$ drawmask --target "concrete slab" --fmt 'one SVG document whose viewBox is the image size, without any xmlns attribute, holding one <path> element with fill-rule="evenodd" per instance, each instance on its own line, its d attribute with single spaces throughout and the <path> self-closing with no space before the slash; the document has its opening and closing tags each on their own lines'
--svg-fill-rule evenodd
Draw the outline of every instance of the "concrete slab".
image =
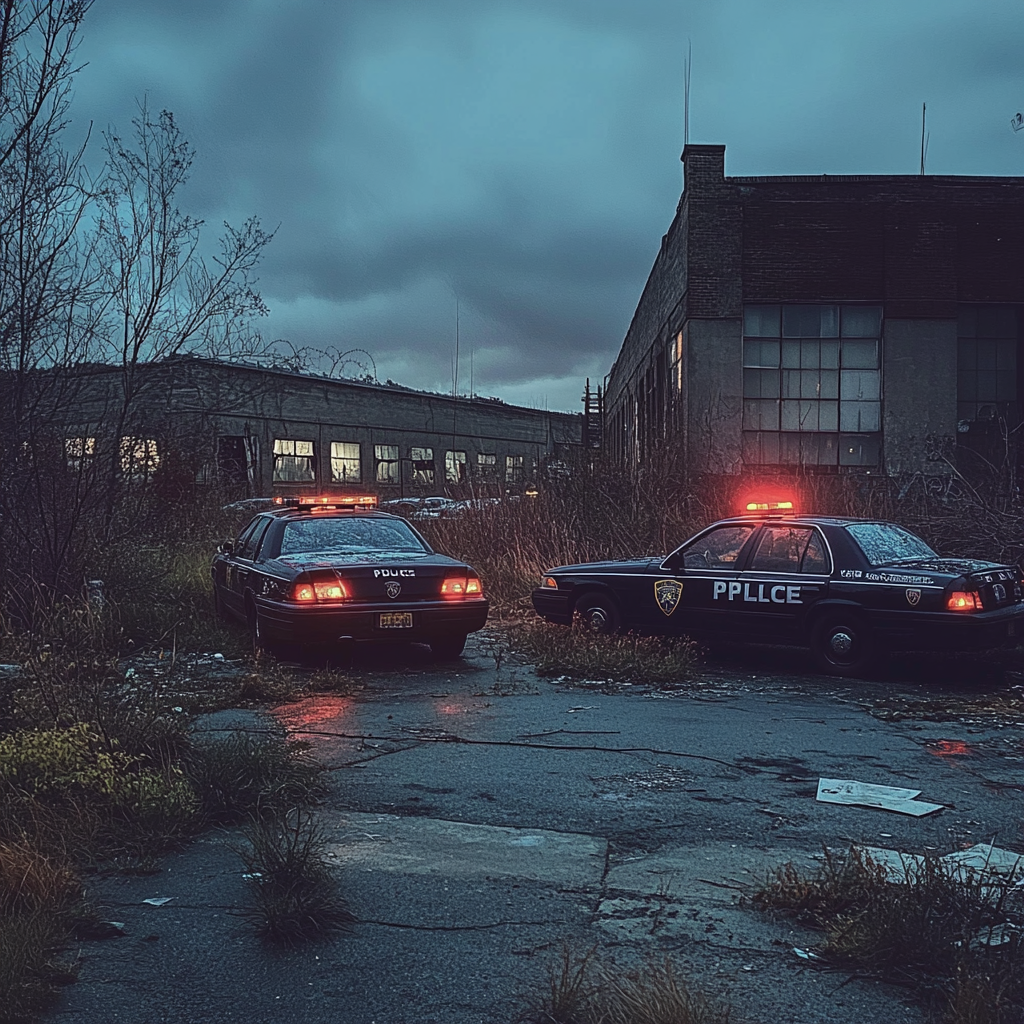
<svg viewBox="0 0 1024 1024">
<path fill-rule="evenodd" d="M 343 868 L 379 872 L 443 876 L 449 878 L 517 878 L 571 888 L 595 887 L 600 884 L 607 857 L 607 842 L 602 838 L 581 834 L 474 824 L 430 818 L 349 812 L 336 826 L 339 838 L 328 849 Z"/>
</svg>

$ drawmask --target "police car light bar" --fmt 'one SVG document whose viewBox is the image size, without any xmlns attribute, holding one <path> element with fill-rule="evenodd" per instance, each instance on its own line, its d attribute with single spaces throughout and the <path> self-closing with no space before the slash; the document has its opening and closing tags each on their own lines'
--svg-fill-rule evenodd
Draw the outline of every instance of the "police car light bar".
<svg viewBox="0 0 1024 1024">
<path fill-rule="evenodd" d="M 746 503 L 746 511 L 750 512 L 771 511 L 792 511 L 794 507 L 793 501 L 753 502 Z"/>
<path fill-rule="evenodd" d="M 379 499 L 373 495 L 341 495 L 339 496 L 311 496 L 289 497 L 278 496 L 273 499 L 275 505 L 305 509 L 330 509 L 377 508 Z"/>
</svg>

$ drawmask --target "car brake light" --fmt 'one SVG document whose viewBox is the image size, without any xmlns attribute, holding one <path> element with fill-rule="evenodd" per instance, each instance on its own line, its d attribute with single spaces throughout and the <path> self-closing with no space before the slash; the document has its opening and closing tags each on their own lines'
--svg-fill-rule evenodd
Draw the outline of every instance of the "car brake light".
<svg viewBox="0 0 1024 1024">
<path fill-rule="evenodd" d="M 468 596 L 479 597 L 483 596 L 481 581 L 476 577 L 448 577 L 442 581 L 441 594 L 446 600 L 457 600 Z"/>
<path fill-rule="evenodd" d="M 982 606 L 980 595 L 978 593 L 969 591 L 956 591 L 951 593 L 947 601 L 947 609 L 953 611 L 969 611 L 980 610 Z"/>
<path fill-rule="evenodd" d="M 301 582 L 295 584 L 292 591 L 292 600 L 301 603 L 344 601 L 348 596 L 345 586 L 340 580 L 323 580 L 325 581 Z"/>
</svg>

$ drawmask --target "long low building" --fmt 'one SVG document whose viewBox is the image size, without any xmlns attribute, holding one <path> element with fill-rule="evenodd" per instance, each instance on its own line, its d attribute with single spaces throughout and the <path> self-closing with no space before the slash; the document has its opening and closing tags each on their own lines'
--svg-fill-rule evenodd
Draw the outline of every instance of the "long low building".
<svg viewBox="0 0 1024 1024">
<path fill-rule="evenodd" d="M 73 396 L 63 410 L 66 456 L 72 469 L 114 453 L 125 476 L 184 483 L 190 481 L 218 482 L 238 494 L 267 495 L 282 491 L 303 493 L 365 489 L 387 497 L 421 494 L 489 494 L 520 491 L 558 467 L 581 442 L 582 415 L 518 407 L 493 399 L 432 394 L 402 387 L 319 376 L 279 368 L 193 357 L 177 357 L 137 366 L 130 375 L 115 366 L 92 365 L 76 369 Z"/>
</svg>

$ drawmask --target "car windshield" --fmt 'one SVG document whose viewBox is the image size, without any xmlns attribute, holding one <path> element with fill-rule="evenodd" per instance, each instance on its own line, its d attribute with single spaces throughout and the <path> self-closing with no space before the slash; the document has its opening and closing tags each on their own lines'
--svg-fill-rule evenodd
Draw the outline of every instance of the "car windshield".
<svg viewBox="0 0 1024 1024">
<path fill-rule="evenodd" d="M 846 527 L 872 566 L 878 566 L 936 557 L 936 553 L 919 537 L 907 530 L 895 525 L 886 523 L 856 523 Z"/>
<path fill-rule="evenodd" d="M 429 550 L 403 521 L 396 520 L 334 517 L 303 520 L 287 523 L 281 540 L 280 555 L 318 552 L 364 553 L 381 551 L 421 553 Z"/>
</svg>

